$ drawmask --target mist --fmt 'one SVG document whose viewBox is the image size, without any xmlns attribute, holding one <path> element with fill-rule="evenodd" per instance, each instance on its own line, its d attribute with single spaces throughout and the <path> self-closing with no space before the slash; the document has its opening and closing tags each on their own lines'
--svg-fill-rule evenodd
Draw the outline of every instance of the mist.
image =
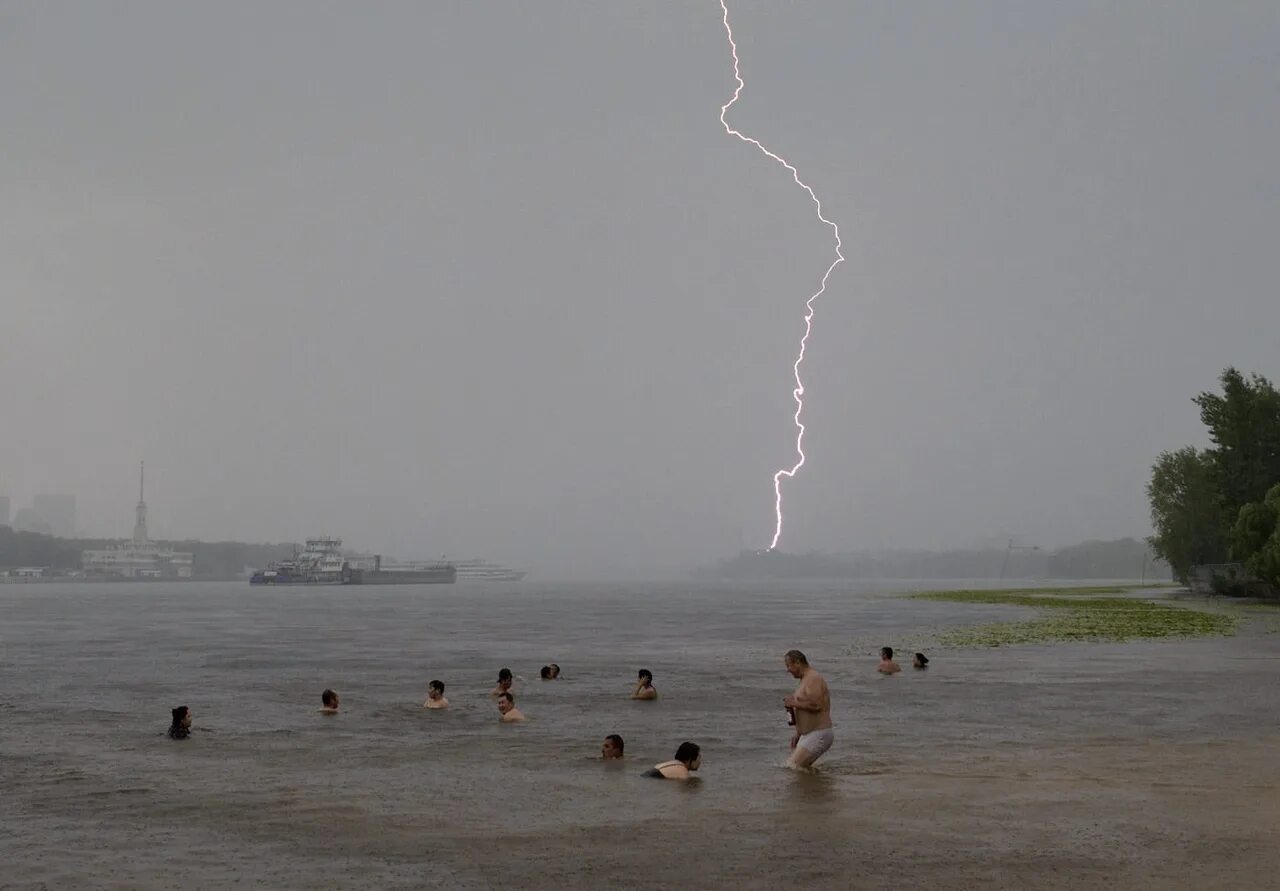
<svg viewBox="0 0 1280 891">
<path fill-rule="evenodd" d="M 74 493 L 82 533 L 127 537 L 144 457 L 152 537 L 289 541 L 323 533 L 401 557 L 486 555 L 557 578 L 672 573 L 768 542 L 773 530 L 772 473 L 795 460 L 790 377 L 807 299 L 833 256 L 829 232 L 783 169 L 724 132 L 717 115 L 733 92 L 732 66 L 717 4 L 580 3 L 7 4 L 0 14 L 0 378 L 0 491 L 20 507 L 40 492 Z M 746 85 L 730 123 L 791 160 L 841 228 L 846 256 L 819 302 L 805 365 L 808 464 L 785 487 L 784 550 L 961 547 L 1016 537 L 1046 547 L 1149 532 L 1144 486 L 1159 451 L 1204 439 L 1191 396 L 1212 386 L 1224 365 L 1276 375 L 1280 209 L 1280 8 L 1273 4 L 733 4 L 729 5 Z"/>
</svg>

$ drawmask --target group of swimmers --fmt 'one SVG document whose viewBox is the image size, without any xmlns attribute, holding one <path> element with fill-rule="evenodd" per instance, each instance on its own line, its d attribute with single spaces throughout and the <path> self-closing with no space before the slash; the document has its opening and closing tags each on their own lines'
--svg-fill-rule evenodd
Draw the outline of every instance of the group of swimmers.
<svg viewBox="0 0 1280 891">
<path fill-rule="evenodd" d="M 782 701 L 793 730 L 787 767 L 807 771 L 834 743 L 829 690 L 826 681 L 809 663 L 801 650 L 789 650 L 784 657 L 784 667 L 799 683 L 795 691 Z M 677 749 L 672 760 L 660 763 L 645 772 L 644 776 L 669 779 L 687 779 L 701 767 L 700 746 L 685 740 Z M 527 719 L 516 706 L 512 690 L 514 677 L 509 667 L 499 670 L 496 686 L 490 692 L 503 723 L 519 723 Z M 172 722 L 167 735 L 174 739 L 187 739 L 191 733 L 192 713 L 188 706 L 172 708 Z M 653 701 L 658 697 L 651 671 L 640 668 L 630 699 Z M 434 679 L 429 682 L 427 697 L 421 707 L 429 709 L 449 708 L 444 682 Z M 618 733 L 605 736 L 601 749 L 601 760 L 618 760 L 624 757 L 625 742 Z M 882 647 L 878 672 L 887 676 L 902 670 L 894 661 L 892 647 Z M 322 692 L 322 713 L 337 714 L 340 702 L 338 694 L 330 688 Z M 553 663 L 540 669 L 541 680 L 550 681 L 560 679 L 560 667 Z M 929 661 L 922 653 L 915 653 L 912 666 L 918 670 L 926 669 Z"/>
<path fill-rule="evenodd" d="M 894 650 L 890 647 L 886 646 L 881 648 L 880 655 L 880 662 L 877 670 L 880 674 L 889 675 L 900 672 L 901 668 L 894 660 Z M 917 670 L 927 670 L 929 660 L 923 653 L 917 652 L 913 658 L 912 667 Z"/>
</svg>

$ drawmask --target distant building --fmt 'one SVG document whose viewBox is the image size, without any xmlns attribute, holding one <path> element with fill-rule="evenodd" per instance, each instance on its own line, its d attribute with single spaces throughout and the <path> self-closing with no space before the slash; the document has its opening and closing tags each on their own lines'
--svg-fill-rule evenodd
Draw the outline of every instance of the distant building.
<svg viewBox="0 0 1280 891">
<path fill-rule="evenodd" d="M 0 496 L 0 525 L 10 525 L 10 498 L 7 496 Z"/>
<path fill-rule="evenodd" d="M 193 574 L 193 553 L 181 552 L 160 545 L 149 540 L 146 521 L 147 508 L 144 498 L 144 468 L 140 466 L 140 495 L 135 510 L 135 523 L 132 539 L 119 542 L 105 549 L 82 551 L 82 567 L 86 575 L 110 576 L 130 578 L 191 578 Z"/>
<path fill-rule="evenodd" d="M 14 514 L 12 525 L 14 530 L 20 532 L 31 532 L 49 535 L 54 535 L 52 527 L 39 518 L 32 507 L 25 507 L 20 509 Z"/>
<path fill-rule="evenodd" d="M 32 511 L 37 522 L 47 527 L 54 536 L 70 538 L 74 536 L 76 525 L 76 499 L 74 495 L 44 494 L 33 497 Z"/>
</svg>

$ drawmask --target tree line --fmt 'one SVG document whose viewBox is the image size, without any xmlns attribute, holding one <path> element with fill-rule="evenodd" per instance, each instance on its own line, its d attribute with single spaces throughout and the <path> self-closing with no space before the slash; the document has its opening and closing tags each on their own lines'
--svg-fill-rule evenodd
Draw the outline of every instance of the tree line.
<svg viewBox="0 0 1280 891">
<path fill-rule="evenodd" d="M 0 568 L 31 566 L 66 571 L 81 569 L 82 551 L 109 547 L 117 541 L 105 539 L 67 539 L 41 533 L 15 530 L 5 525 L 0 525 Z M 187 540 L 153 543 L 160 546 L 193 553 L 193 572 L 197 578 L 214 579 L 231 579 L 242 575 L 246 567 L 262 568 L 271 562 L 289 558 L 297 547 L 292 544 L 258 544 L 238 542 L 208 542 Z"/>
<path fill-rule="evenodd" d="M 1162 453 L 1154 465 L 1147 489 L 1154 533 L 1149 540 L 1153 550 L 1168 562 L 1177 577 L 1186 584 L 1195 565 L 1242 563 L 1250 576 L 1280 592 L 1280 394 L 1268 379 L 1256 373 L 1247 376 L 1229 366 L 1220 376 L 1221 393 L 1203 392 L 1193 398 L 1213 446 L 1202 449 L 1190 446 Z"/>
</svg>

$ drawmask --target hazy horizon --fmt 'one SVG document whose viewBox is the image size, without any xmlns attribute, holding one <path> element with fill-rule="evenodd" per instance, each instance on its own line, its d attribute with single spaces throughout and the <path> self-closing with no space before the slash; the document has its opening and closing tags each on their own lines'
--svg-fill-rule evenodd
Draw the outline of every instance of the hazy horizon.
<svg viewBox="0 0 1280 891">
<path fill-rule="evenodd" d="M 805 301 L 832 257 L 830 235 L 784 170 L 723 131 L 718 116 L 734 85 L 719 5 L 576 2 L 545 4 L 79 4 L 9 3 L 0 14 L 0 106 L 7 132 L 0 158 L 0 376 L 0 490 L 16 513 L 38 493 L 75 494 L 80 532 L 110 538 L 131 534 L 139 460 L 145 459 L 152 537 L 289 542 L 324 533 L 399 556 L 482 555 L 559 577 L 675 570 L 767 544 L 773 526 L 772 472 L 793 462 L 791 375 Z M 1144 486 L 1159 451 L 1207 441 L 1191 398 L 1230 365 L 1276 378 L 1280 209 L 1280 6 L 1259 2 L 1218 5 L 729 3 L 746 86 L 729 122 L 794 162 L 842 230 L 846 256 L 819 302 L 805 367 L 808 465 L 785 488 L 784 551 L 947 548 L 1018 539 L 1049 548 L 1150 532 Z"/>
</svg>

